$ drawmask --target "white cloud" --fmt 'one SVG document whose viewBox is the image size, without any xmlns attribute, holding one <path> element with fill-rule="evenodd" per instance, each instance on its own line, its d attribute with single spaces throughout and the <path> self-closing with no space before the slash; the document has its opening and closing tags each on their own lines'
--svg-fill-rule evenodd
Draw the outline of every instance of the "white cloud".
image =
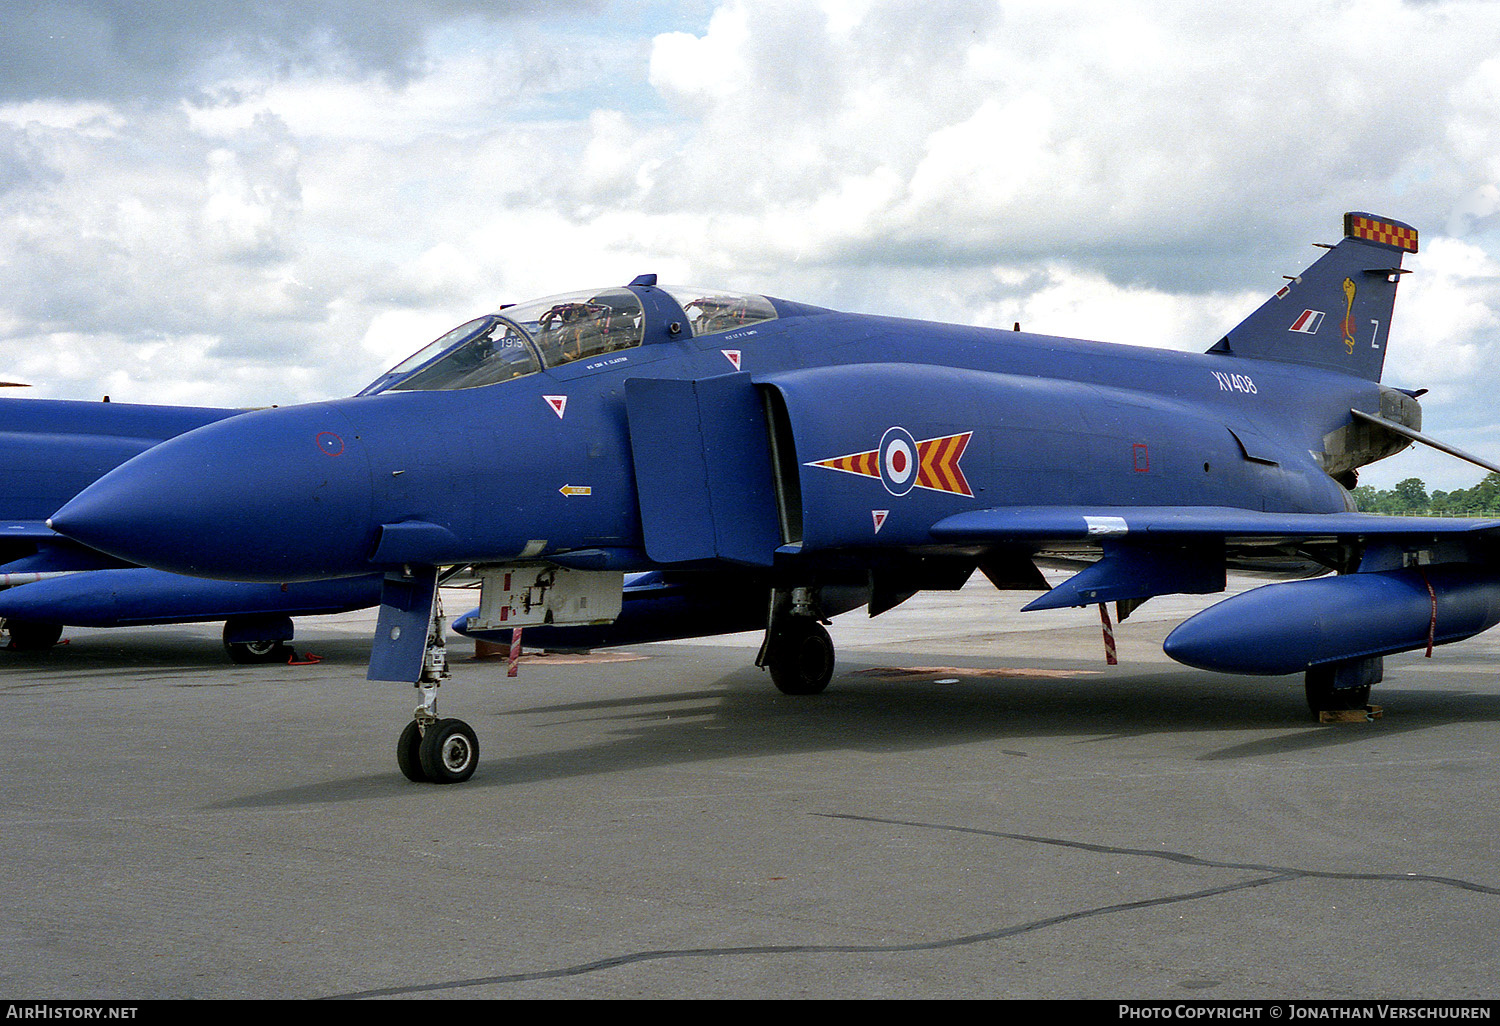
<svg viewBox="0 0 1500 1026">
<path fill-rule="evenodd" d="M 658 38 L 651 81 L 690 116 L 693 160 L 659 180 L 683 207 L 712 211 L 726 201 L 796 220 L 848 180 L 885 168 L 904 184 L 867 222 L 887 247 L 964 263 L 982 248 L 1070 254 L 1120 275 L 1121 248 L 1215 246 L 1226 254 L 1273 233 L 1279 239 L 1354 206 L 1396 205 L 1395 216 L 1419 217 L 1413 201 L 1445 219 L 1454 198 L 1451 182 L 1433 180 L 1444 127 L 1432 98 L 1458 89 L 1488 52 L 1479 24 L 1459 33 L 1446 8 L 1371 2 L 1208 7 L 1165 3 L 942 5 L 942 21 L 927 21 L 910 4 L 810 5 L 726 3 L 703 32 Z M 1500 28 L 1500 14 L 1465 8 L 1465 14 Z M 761 143 L 746 160 L 746 131 Z"/>
<path fill-rule="evenodd" d="M 22 128 L 35 127 L 73 132 L 83 136 L 97 137 L 115 134 L 126 125 L 125 119 L 109 105 L 96 102 L 76 102 L 53 100 L 36 100 L 27 102 L 0 104 L 0 122 Z"/>
<path fill-rule="evenodd" d="M 973 321 L 1003 328 L 1019 321 L 1025 330 L 1046 334 L 1192 352 L 1205 351 L 1222 337 L 1226 330 L 1267 298 L 1257 294 L 1185 296 L 1147 287 L 1116 284 L 1097 272 L 1080 272 L 1061 264 L 1049 264 L 1040 271 L 1025 272 L 1017 268 L 996 268 L 995 279 L 1020 290 L 1019 301 L 989 304 Z"/>
<path fill-rule="evenodd" d="M 352 64 L 324 46 L 278 62 L 254 47 L 205 49 L 187 32 L 155 81 L 133 66 L 127 100 L 103 89 L 66 99 L 8 91 L 0 110 L 0 367 L 49 395 L 238 404 L 296 401 L 349 393 L 453 324 L 499 304 L 656 273 L 667 279 L 759 291 L 826 305 L 1200 351 L 1314 257 L 1306 242 L 1334 240 L 1343 210 L 1368 209 L 1418 224 L 1425 241 L 1399 301 L 1389 378 L 1431 388 L 1429 428 L 1482 431 L 1496 345 L 1500 248 L 1499 7 L 1452 2 L 1281 0 L 1263 4 L 968 2 L 877 0 L 723 0 L 705 17 L 671 23 L 671 5 L 624 17 L 536 17 L 500 24 L 469 16 L 406 15 Z"/>
<path fill-rule="evenodd" d="M 1493 394 L 1495 382 L 1482 373 L 1500 365 L 1500 262 L 1476 246 L 1444 237 L 1428 241 L 1424 251 L 1412 260 L 1413 273 L 1401 286 L 1393 328 L 1396 335 L 1389 361 L 1412 386 L 1432 388 L 1436 403 L 1452 402 L 1456 396 L 1474 400 Z"/>
<path fill-rule="evenodd" d="M 462 317 L 443 312 L 402 309 L 383 311 L 372 318 L 360 344 L 362 349 L 371 354 L 379 371 L 368 376 L 372 380 L 381 372 L 393 366 L 410 355 L 428 341 L 441 337 L 445 332 L 463 321 Z M 483 311 L 471 311 L 475 316 Z"/>
<path fill-rule="evenodd" d="M 660 35 L 653 42 L 649 71 L 650 83 L 670 101 L 696 114 L 706 113 L 715 105 L 733 100 L 748 76 L 745 54 L 750 32 L 749 11 L 742 6 L 725 6 L 716 11 L 703 37 L 687 32 L 671 32 Z"/>
<path fill-rule="evenodd" d="M 987 99 L 964 121 L 935 129 L 927 139 L 924 154 L 912 174 L 908 189 L 909 219 L 928 221 L 950 212 L 946 208 L 959 202 L 966 207 L 970 217 L 987 221 L 1005 214 L 1030 183 L 1056 178 L 1055 165 L 1061 154 L 1055 137 L 1054 108 L 1045 96 L 1027 91 L 1005 101 Z"/>
</svg>

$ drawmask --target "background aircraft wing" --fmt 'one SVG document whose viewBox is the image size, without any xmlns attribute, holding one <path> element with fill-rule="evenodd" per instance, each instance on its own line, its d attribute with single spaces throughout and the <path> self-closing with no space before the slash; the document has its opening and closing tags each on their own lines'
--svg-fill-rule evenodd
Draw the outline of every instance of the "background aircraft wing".
<svg viewBox="0 0 1500 1026">
<path fill-rule="evenodd" d="M 44 520 L 5 520 L 0 522 L 0 537 L 33 539 L 58 537 L 46 525 Z"/>
</svg>

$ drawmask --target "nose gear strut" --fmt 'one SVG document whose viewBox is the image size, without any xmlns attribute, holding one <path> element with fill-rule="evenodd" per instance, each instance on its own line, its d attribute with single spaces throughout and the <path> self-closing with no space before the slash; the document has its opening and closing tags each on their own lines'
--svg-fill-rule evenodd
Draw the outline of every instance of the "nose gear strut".
<svg viewBox="0 0 1500 1026">
<path fill-rule="evenodd" d="M 457 783 L 468 779 L 477 767 L 479 748 L 476 735 L 468 724 L 458 719 L 437 716 L 437 693 L 442 681 L 450 677 L 447 663 L 445 635 L 447 619 L 443 614 L 440 596 L 434 586 L 424 655 L 419 679 L 415 682 L 420 698 L 411 721 L 401 733 L 397 747 L 397 763 L 403 775 L 414 782 Z"/>
</svg>

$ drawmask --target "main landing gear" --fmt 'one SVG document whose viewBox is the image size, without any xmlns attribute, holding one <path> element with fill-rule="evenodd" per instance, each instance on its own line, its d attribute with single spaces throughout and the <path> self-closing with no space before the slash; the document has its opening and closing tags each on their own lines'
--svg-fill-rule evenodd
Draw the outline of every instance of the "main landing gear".
<svg viewBox="0 0 1500 1026">
<path fill-rule="evenodd" d="M 821 623 L 810 617 L 789 617 L 772 632 L 764 665 L 769 670 L 773 683 L 782 693 L 790 695 L 810 695 L 822 692 L 831 680 L 835 662 L 834 647 L 830 636 Z"/>
<path fill-rule="evenodd" d="M 1305 672 L 1305 692 L 1310 711 L 1318 719 L 1341 718 L 1340 714 L 1367 711 L 1371 686 L 1383 680 L 1383 658 L 1378 656 L 1309 667 Z"/>
<path fill-rule="evenodd" d="M 444 636 L 445 623 L 440 602 L 435 596 L 428 628 L 427 644 L 420 679 L 415 683 L 421 697 L 411 722 L 402 730 L 397 745 L 397 764 L 403 775 L 412 782 L 460 783 L 472 776 L 478 764 L 479 748 L 476 734 L 468 724 L 456 718 L 438 718 L 436 710 L 437 690 L 443 680 L 449 677 Z"/>
<path fill-rule="evenodd" d="M 64 626 L 59 623 L 36 622 L 11 619 L 0 622 L 9 634 L 11 647 L 18 652 L 37 652 L 49 650 L 60 641 Z"/>
<path fill-rule="evenodd" d="M 223 646 L 232 662 L 243 665 L 279 663 L 284 664 L 293 658 L 293 651 L 288 644 L 294 633 L 294 626 L 290 616 L 243 614 L 227 618 L 223 630 Z"/>
<path fill-rule="evenodd" d="M 786 598 L 780 592 L 773 595 L 771 617 L 756 664 L 769 670 L 773 683 L 782 693 L 790 695 L 811 695 L 821 693 L 831 680 L 835 662 L 833 641 L 818 617 L 815 600 L 810 589 L 797 588 Z"/>
<path fill-rule="evenodd" d="M 237 664 L 257 664 L 287 662 L 290 653 L 280 641 L 260 641 L 239 643 L 224 642 L 225 648 L 230 660 Z"/>
</svg>

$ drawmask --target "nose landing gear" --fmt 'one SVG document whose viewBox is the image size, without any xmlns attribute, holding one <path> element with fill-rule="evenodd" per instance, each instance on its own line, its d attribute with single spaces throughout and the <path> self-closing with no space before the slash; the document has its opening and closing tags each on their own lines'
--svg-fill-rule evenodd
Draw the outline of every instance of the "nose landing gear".
<svg viewBox="0 0 1500 1026">
<path fill-rule="evenodd" d="M 446 627 L 434 574 L 430 580 L 431 596 L 426 625 L 426 640 L 416 686 L 420 695 L 420 703 L 398 738 L 396 755 L 399 769 L 408 780 L 443 784 L 460 783 L 470 778 L 478 765 L 479 747 L 475 731 L 464 721 L 454 718 L 439 718 L 436 711 L 437 690 L 443 680 L 449 678 L 444 635 Z M 418 603 L 392 601 L 390 613 L 391 623 L 421 607 Z M 401 633 L 398 625 L 384 634 L 394 642 L 399 642 Z M 395 588 L 392 598 L 401 597 Z M 382 614 L 387 613 L 383 600 Z"/>
<path fill-rule="evenodd" d="M 433 718 L 424 725 L 422 719 L 413 719 L 401 733 L 397 748 L 397 763 L 403 775 L 414 782 L 458 783 L 468 779 L 473 773 L 478 761 L 479 747 L 476 734 L 466 722 L 455 718 L 439 719 Z"/>
</svg>

